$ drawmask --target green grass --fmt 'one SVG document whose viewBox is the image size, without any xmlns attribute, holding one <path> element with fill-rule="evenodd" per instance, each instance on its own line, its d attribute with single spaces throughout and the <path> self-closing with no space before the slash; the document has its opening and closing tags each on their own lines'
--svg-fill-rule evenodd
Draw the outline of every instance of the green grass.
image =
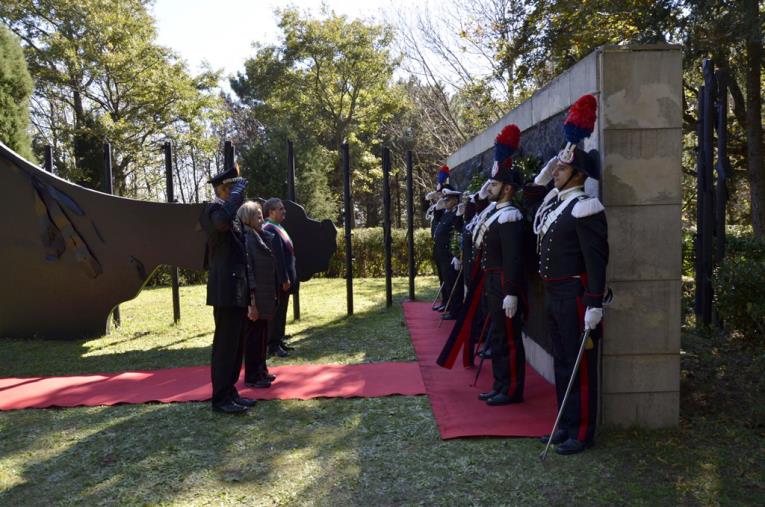
<svg viewBox="0 0 765 507">
<path fill-rule="evenodd" d="M 684 335 L 682 426 L 670 431 L 602 431 L 595 449 L 566 459 L 553 454 L 543 465 L 536 457 L 541 447 L 534 439 L 475 438 L 441 441 L 426 397 L 262 402 L 244 418 L 213 415 L 207 402 L 0 412 L 0 505 L 210 505 L 724 505 L 761 504 L 765 494 L 765 425 L 753 406 L 763 407 L 761 376 L 764 354 L 718 336 Z M 167 289 L 145 291 L 137 300 L 123 305 L 124 327 L 106 338 L 79 342 L 0 341 L 3 370 L 25 375 L 86 372 L 207 364 L 212 328 L 209 308 L 204 307 L 201 288 L 190 287 L 183 291 L 183 323 L 172 327 Z M 412 359 L 412 350 L 398 304 L 385 311 L 382 280 L 356 281 L 356 315 L 346 319 L 343 280 L 315 280 L 302 287 L 303 320 L 288 327 L 299 350 L 291 362 L 350 362 Z M 418 290 L 434 294 L 434 281 L 418 282 Z M 400 300 L 406 283 L 397 279 L 395 287 Z"/>
<path fill-rule="evenodd" d="M 201 365 L 209 363 L 210 349 L 214 327 L 211 307 L 205 306 L 205 286 L 180 287 L 181 321 L 173 326 L 171 295 L 168 289 L 147 289 L 139 297 L 120 306 L 122 325 L 104 337 L 90 340 L 53 341 L 0 339 L 0 349 L 3 359 L 0 365 L 0 376 L 26 376 L 95 373 Z M 345 280 L 339 279 L 316 279 L 302 285 L 300 293 L 301 319 L 294 322 L 292 307 L 288 310 L 287 334 L 291 335 L 289 343 L 298 349 L 292 357 L 284 359 L 272 358 L 273 364 L 318 363 L 348 363 L 414 360 L 414 354 L 404 321 L 400 303 L 408 293 L 408 280 L 396 277 L 393 284 L 394 306 L 386 311 L 384 279 L 360 279 L 354 281 L 354 316 L 347 316 Z M 437 286 L 435 277 L 417 278 L 417 291 L 425 298 L 434 296 Z"/>
</svg>

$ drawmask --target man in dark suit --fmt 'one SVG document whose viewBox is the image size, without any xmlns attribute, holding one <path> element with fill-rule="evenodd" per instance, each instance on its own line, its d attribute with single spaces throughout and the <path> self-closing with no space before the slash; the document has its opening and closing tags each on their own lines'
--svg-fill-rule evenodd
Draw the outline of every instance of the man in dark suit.
<svg viewBox="0 0 765 507">
<path fill-rule="evenodd" d="M 208 237 L 205 264 L 208 271 L 207 304 L 214 307 L 215 330 L 212 348 L 211 368 L 212 390 L 212 407 L 214 411 L 229 414 L 242 414 L 255 404 L 254 400 L 240 397 L 235 386 L 238 380 L 242 361 L 242 341 L 249 297 L 246 273 L 246 261 L 242 234 L 235 220 L 237 211 L 244 199 L 246 181 L 239 176 L 239 167 L 235 165 L 207 181 L 214 187 L 216 199 L 208 205 L 200 221 Z"/>
<path fill-rule="evenodd" d="M 284 358 L 289 355 L 285 341 L 286 317 L 290 294 L 297 282 L 296 265 L 294 245 L 288 233 L 281 224 L 286 218 L 286 210 L 282 201 L 277 198 L 270 198 L 263 204 L 263 213 L 267 220 L 262 229 L 274 234 L 273 251 L 276 262 L 277 284 L 277 306 L 272 324 L 269 328 L 269 337 L 268 342 L 269 354 Z"/>
</svg>

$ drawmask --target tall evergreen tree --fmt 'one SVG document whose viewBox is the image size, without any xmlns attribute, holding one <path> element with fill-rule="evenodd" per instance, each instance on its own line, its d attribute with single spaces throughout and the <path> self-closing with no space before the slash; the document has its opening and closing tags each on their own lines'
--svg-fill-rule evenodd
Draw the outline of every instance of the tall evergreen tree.
<svg viewBox="0 0 765 507">
<path fill-rule="evenodd" d="M 0 24 L 0 141 L 28 159 L 32 157 L 30 138 L 28 134 L 29 118 L 29 98 L 33 90 L 33 82 L 28 71 L 21 46 L 15 36 Z"/>
</svg>

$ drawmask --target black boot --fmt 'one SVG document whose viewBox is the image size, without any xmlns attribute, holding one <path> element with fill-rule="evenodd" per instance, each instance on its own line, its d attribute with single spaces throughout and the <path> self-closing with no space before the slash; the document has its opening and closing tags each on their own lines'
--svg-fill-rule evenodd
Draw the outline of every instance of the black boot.
<svg viewBox="0 0 765 507">
<path fill-rule="evenodd" d="M 499 393 L 494 396 L 486 400 L 486 404 L 490 406 L 495 406 L 506 405 L 510 404 L 519 403 L 523 401 L 522 397 L 512 397 L 503 393 Z"/>
<path fill-rule="evenodd" d="M 568 439 L 568 435 L 566 430 L 561 429 L 557 429 L 552 439 L 552 444 L 556 445 L 560 444 L 564 442 Z M 539 438 L 542 444 L 546 444 L 550 439 L 550 435 L 546 435 Z"/>
<path fill-rule="evenodd" d="M 567 455 L 576 454 L 582 452 L 587 448 L 592 446 L 592 443 L 583 442 L 572 438 L 569 438 L 564 442 L 556 447 L 556 453 L 563 455 Z"/>
<path fill-rule="evenodd" d="M 498 394 L 496 391 L 492 390 L 492 391 L 481 393 L 479 394 L 478 399 L 482 401 L 485 401 L 497 395 Z"/>
</svg>

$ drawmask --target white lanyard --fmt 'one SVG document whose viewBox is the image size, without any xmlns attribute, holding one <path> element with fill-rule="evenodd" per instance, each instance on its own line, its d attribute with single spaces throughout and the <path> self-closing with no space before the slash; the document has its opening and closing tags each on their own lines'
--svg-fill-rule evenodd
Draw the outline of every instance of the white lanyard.
<svg viewBox="0 0 765 507">
<path fill-rule="evenodd" d="M 555 203 L 551 198 L 551 204 L 544 204 L 538 211 L 535 217 L 533 229 L 534 233 L 541 239 L 546 233 L 549 228 L 572 201 L 573 201 L 586 193 L 580 190 L 575 190 L 551 212 L 548 212 Z"/>
<path fill-rule="evenodd" d="M 506 208 L 504 205 L 503 208 L 494 207 L 494 213 L 490 216 L 484 218 L 484 219 L 478 228 L 476 236 L 474 239 L 474 248 L 480 248 L 481 245 L 486 232 L 493 223 L 495 221 L 499 218 L 502 210 Z"/>
</svg>

